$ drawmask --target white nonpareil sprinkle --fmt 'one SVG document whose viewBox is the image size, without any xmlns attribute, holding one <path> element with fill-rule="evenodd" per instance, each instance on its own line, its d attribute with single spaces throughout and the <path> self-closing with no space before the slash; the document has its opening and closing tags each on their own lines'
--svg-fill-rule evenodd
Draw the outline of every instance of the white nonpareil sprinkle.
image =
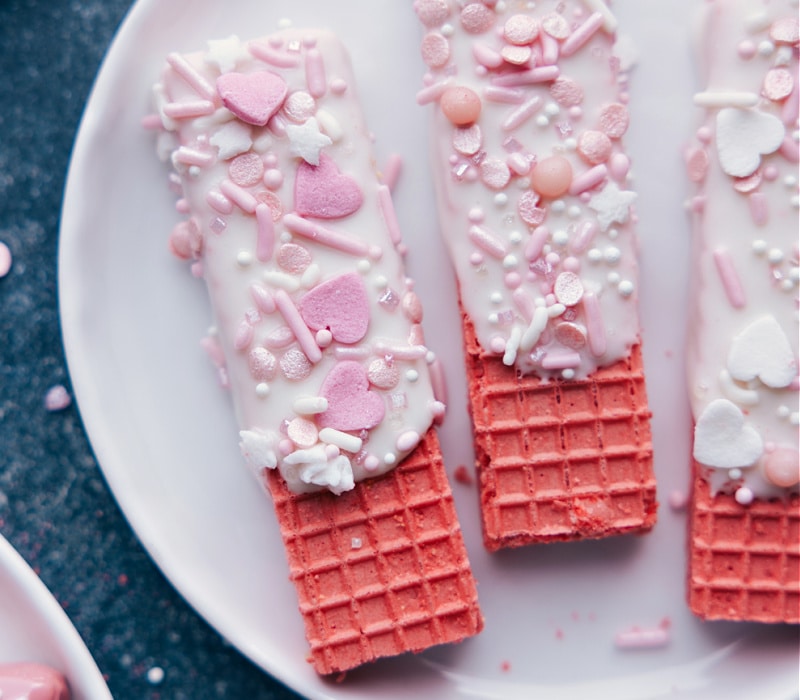
<svg viewBox="0 0 800 700">
<path fill-rule="evenodd" d="M 158 685 L 162 683 L 165 677 L 165 673 L 163 669 L 159 666 L 155 666 L 148 670 L 147 675 L 147 680 L 150 684 L 154 685 Z"/>
</svg>

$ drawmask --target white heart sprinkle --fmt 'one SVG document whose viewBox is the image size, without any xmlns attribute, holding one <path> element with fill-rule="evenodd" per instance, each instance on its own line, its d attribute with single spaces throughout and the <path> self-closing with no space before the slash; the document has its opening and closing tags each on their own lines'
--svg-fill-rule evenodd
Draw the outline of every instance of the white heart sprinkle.
<svg viewBox="0 0 800 700">
<path fill-rule="evenodd" d="M 716 399 L 707 406 L 697 421 L 695 428 L 693 456 L 700 463 L 707 466 L 730 469 L 749 466 L 755 463 L 763 453 L 763 443 L 757 431 L 744 423 L 744 414 L 736 405 L 725 399 Z"/>
<path fill-rule="evenodd" d="M 771 314 L 758 319 L 749 325 L 732 340 L 727 361 L 728 371 L 734 379 L 745 382 L 758 378 L 767 386 L 774 388 L 787 387 L 797 374 L 797 366 L 789 340 L 777 320 Z"/>
<path fill-rule="evenodd" d="M 720 164 L 724 172 L 735 177 L 745 177 L 755 173 L 761 162 L 761 156 L 772 153 L 781 146 L 785 133 L 785 126 L 777 117 L 754 109 L 725 108 L 719 111 L 716 121 L 716 142 Z"/>
</svg>

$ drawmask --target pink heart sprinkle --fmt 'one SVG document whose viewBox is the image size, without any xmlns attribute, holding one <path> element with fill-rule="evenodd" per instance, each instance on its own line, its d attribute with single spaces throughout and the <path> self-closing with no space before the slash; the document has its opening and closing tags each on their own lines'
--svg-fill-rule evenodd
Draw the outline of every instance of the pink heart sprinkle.
<svg viewBox="0 0 800 700">
<path fill-rule="evenodd" d="M 346 273 L 321 283 L 306 293 L 299 302 L 298 308 L 304 321 L 309 328 L 316 331 L 326 329 L 330 330 L 332 337 L 338 342 L 350 344 L 359 342 L 366 334 L 370 319 L 369 306 L 366 289 L 362 279 L 358 273 Z"/>
<path fill-rule="evenodd" d="M 320 429 L 327 427 L 342 431 L 353 431 L 368 430 L 376 426 L 384 419 L 385 407 L 381 396 L 370 390 L 366 370 L 356 361 L 343 361 L 336 364 L 324 380 L 319 394 L 328 401 L 328 410 L 317 415 L 317 423 Z"/>
<path fill-rule="evenodd" d="M 224 74 L 217 79 L 216 87 L 224 105 L 241 120 L 247 123 L 260 126 L 264 126 L 283 104 L 287 94 L 287 83 L 279 76 L 266 70 L 254 73 L 246 74 L 233 72 Z"/>
<path fill-rule="evenodd" d="M 298 214 L 326 219 L 340 218 L 356 212 L 363 204 L 363 193 L 355 179 L 341 172 L 335 162 L 325 155 L 321 153 L 319 165 L 314 166 L 306 162 L 301 162 L 298 167 L 295 183 L 295 207 Z"/>
</svg>

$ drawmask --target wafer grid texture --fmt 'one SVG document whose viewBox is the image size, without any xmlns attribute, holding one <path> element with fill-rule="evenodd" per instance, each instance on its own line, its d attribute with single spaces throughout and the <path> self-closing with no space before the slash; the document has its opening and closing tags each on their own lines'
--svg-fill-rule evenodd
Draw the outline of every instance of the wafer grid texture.
<svg viewBox="0 0 800 700">
<path fill-rule="evenodd" d="M 358 484 L 354 490 L 337 497 L 327 492 L 299 495 L 289 492 L 281 480 L 270 471 L 268 479 L 298 597 L 315 669 L 322 674 L 341 672 L 378 658 L 461 640 L 480 631 L 482 624 L 476 591 L 435 432 L 431 430 L 407 460 L 386 476 Z"/>
<path fill-rule="evenodd" d="M 800 622 L 800 499 L 796 494 L 787 500 L 757 500 L 747 506 L 738 505 L 733 496 L 725 494 L 712 495 L 708 484 L 702 477 L 699 466 L 694 464 L 695 481 L 690 517 L 689 603 L 693 612 L 703 618 L 717 620 L 745 620 L 761 622 Z"/>
<path fill-rule="evenodd" d="M 541 542 L 603 537 L 608 535 L 647 531 L 654 525 L 657 508 L 653 468 L 650 420 L 640 346 L 635 346 L 627 360 L 595 372 L 589 380 L 541 382 L 537 377 L 520 377 L 514 368 L 506 367 L 498 357 L 484 353 L 475 336 L 473 326 L 465 317 L 466 354 L 481 495 L 484 542 L 489 550 Z"/>
</svg>

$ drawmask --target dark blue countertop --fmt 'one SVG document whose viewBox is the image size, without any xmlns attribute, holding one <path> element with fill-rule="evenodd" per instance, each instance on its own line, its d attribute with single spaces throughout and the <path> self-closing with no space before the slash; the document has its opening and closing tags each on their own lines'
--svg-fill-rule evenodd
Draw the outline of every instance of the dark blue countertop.
<svg viewBox="0 0 800 700">
<path fill-rule="evenodd" d="M 35 569 L 68 614 L 93 655 L 115 698 L 222 698 L 285 699 L 298 697 L 247 661 L 200 618 L 174 590 L 146 554 L 110 494 L 92 452 L 75 405 L 54 412 L 44 406 L 49 388 L 62 385 L 72 394 L 60 335 L 57 292 L 57 251 L 60 208 L 70 153 L 88 93 L 108 45 L 131 3 L 127 0 L 3 0 L 0 4 L 0 241 L 9 247 L 14 261 L 8 274 L 0 280 L 0 531 Z"/>
</svg>

